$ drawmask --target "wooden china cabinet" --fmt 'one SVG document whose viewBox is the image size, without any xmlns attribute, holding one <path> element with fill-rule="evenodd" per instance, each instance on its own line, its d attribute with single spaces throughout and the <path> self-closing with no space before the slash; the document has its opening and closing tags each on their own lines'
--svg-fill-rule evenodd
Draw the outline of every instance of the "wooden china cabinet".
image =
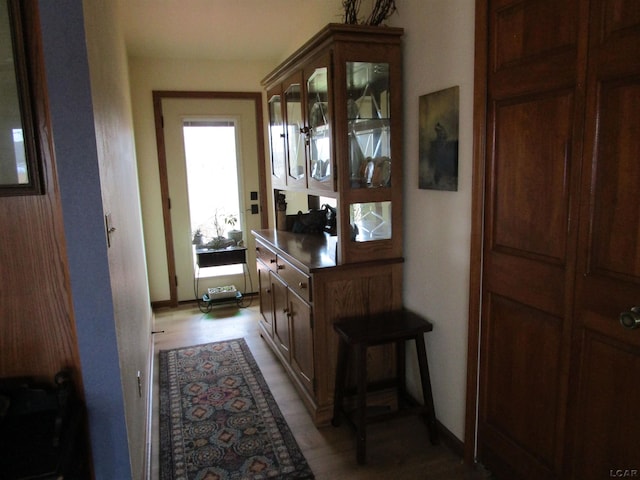
<svg viewBox="0 0 640 480">
<path fill-rule="evenodd" d="M 327 424 L 331 417 L 337 342 L 331 323 L 344 316 L 387 311 L 402 306 L 402 143 L 401 39 L 404 30 L 398 28 L 329 24 L 294 53 L 263 80 L 267 92 L 272 186 L 275 200 L 281 194 L 307 195 L 309 208 L 317 208 L 324 202 L 335 205 L 336 227 L 332 233 L 297 233 L 285 225 L 272 229 L 252 231 L 256 239 L 263 336 L 284 365 L 317 425 Z M 381 380 L 393 376 L 395 359 L 390 348 L 372 349 L 368 362 L 372 380 Z"/>
</svg>

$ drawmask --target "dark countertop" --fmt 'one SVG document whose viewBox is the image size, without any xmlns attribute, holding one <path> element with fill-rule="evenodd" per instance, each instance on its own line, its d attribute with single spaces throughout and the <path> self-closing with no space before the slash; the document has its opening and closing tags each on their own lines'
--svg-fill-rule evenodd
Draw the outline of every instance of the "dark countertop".
<svg viewBox="0 0 640 480">
<path fill-rule="evenodd" d="M 284 254 L 285 259 L 311 273 L 319 269 L 336 267 L 336 253 L 337 237 L 326 234 L 302 234 L 268 229 L 270 230 L 252 230 L 252 234 L 257 238 L 271 245 Z"/>
</svg>

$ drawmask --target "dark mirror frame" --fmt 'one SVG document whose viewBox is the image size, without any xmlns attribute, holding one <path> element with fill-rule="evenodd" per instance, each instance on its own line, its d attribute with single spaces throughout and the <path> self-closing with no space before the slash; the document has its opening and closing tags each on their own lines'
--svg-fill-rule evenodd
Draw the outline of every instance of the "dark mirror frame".
<svg viewBox="0 0 640 480">
<path fill-rule="evenodd" d="M 26 161 L 28 172 L 28 183 L 10 184 L 0 184 L 0 196 L 29 195 L 45 194 L 45 181 L 43 173 L 42 129 L 48 129 L 48 122 L 46 110 L 41 107 L 47 103 L 44 97 L 44 70 L 37 3 L 35 0 L 0 0 L 7 2 L 13 47 L 14 63 L 22 124 Z"/>
</svg>

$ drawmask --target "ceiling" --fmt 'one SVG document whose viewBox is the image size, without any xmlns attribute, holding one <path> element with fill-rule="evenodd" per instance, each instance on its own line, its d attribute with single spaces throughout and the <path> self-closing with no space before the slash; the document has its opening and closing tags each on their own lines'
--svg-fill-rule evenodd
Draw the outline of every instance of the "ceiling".
<svg viewBox="0 0 640 480">
<path fill-rule="evenodd" d="M 194 59 L 229 61 L 258 60 L 269 60 L 282 61 L 315 33 L 328 23 L 343 21 L 342 0 L 118 0 L 118 14 L 124 33 L 129 56 L 138 57 Z"/>
</svg>

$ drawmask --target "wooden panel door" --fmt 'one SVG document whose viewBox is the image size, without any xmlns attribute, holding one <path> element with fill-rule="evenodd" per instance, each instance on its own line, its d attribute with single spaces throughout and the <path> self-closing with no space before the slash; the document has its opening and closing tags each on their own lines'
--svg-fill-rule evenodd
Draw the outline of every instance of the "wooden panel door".
<svg viewBox="0 0 640 480">
<path fill-rule="evenodd" d="M 270 271 L 271 286 L 273 305 L 273 333 L 275 342 L 287 362 L 290 360 L 290 334 L 289 317 L 290 315 L 288 301 L 288 289 L 286 284 L 274 273 Z"/>
<path fill-rule="evenodd" d="M 583 94 L 577 80 L 584 62 L 584 49 L 578 41 L 583 2 L 546 0 L 532 1 L 489 1 L 487 123 L 485 219 L 478 436 L 478 452 L 480 459 L 497 478 L 506 480 L 562 478 L 565 438 L 565 413 L 571 325 L 570 287 L 574 269 L 576 226 L 571 221 L 578 211 L 575 192 L 579 185 L 578 168 L 581 136 L 580 123 Z"/>
<path fill-rule="evenodd" d="M 289 304 L 291 324 L 291 364 L 301 382 L 312 395 L 314 394 L 314 350 L 312 320 L 312 314 L 310 306 L 294 292 L 289 289 Z"/>
<path fill-rule="evenodd" d="M 640 478 L 640 328 L 624 328 L 619 321 L 619 314 L 640 305 L 640 201 L 638 196 L 640 181 L 640 3 L 636 0 L 598 0 L 591 3 L 589 64 L 587 79 L 587 101 L 583 163 L 582 198 L 574 319 L 574 347 L 571 408 L 575 445 L 571 457 L 571 478 L 583 480 L 621 477 Z"/>
<path fill-rule="evenodd" d="M 636 193 L 640 180 L 640 2 L 633 0 L 554 1 L 548 0 L 513 1 L 488 1 L 487 126 L 479 412 L 478 425 L 478 457 L 498 479 L 595 479 L 640 476 L 640 414 L 640 316 L 631 309 L 640 304 L 640 202 Z M 624 328 L 619 320 L 621 313 L 628 325 Z"/>
<path fill-rule="evenodd" d="M 270 277 L 270 269 L 260 261 L 257 261 L 257 267 L 259 291 L 260 303 L 260 310 L 262 317 L 260 321 L 267 333 L 271 336 L 273 336 L 273 319 L 274 315 L 272 289 Z"/>
</svg>

